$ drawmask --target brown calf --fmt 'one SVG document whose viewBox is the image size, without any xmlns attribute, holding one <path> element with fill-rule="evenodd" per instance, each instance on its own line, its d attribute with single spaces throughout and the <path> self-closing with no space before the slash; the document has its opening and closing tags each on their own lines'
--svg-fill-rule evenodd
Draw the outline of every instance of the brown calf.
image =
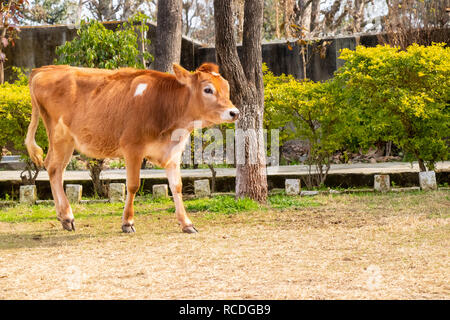
<svg viewBox="0 0 450 320">
<path fill-rule="evenodd" d="M 201 121 L 203 126 L 236 121 L 239 113 L 230 100 L 228 82 L 218 74 L 218 66 L 207 62 L 191 73 L 175 63 L 173 67 L 175 76 L 155 71 L 130 69 L 108 70 L 81 68 L 66 66 L 47 66 L 33 70 L 30 79 L 30 90 L 32 101 L 32 115 L 25 143 L 31 158 L 37 166 L 45 166 L 48 172 L 58 219 L 66 230 L 74 230 L 74 217 L 63 188 L 63 173 L 75 149 L 93 158 L 121 157 L 125 159 L 127 174 L 127 195 L 122 222 L 122 232 L 135 232 L 133 202 L 140 185 L 140 167 L 144 157 L 165 169 L 176 208 L 176 216 L 184 232 L 195 234 L 196 230 L 186 214 L 182 199 L 180 169 L 181 154 L 194 127 L 194 121 Z M 35 134 L 39 121 L 40 114 L 46 127 L 49 143 L 49 151 L 43 162 L 43 150 L 35 143 Z"/>
</svg>

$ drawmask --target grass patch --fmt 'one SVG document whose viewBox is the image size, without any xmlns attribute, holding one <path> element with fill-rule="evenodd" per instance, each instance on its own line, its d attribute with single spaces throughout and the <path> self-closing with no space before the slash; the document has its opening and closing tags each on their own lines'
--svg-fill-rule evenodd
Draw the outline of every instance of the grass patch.
<svg viewBox="0 0 450 320">
<path fill-rule="evenodd" d="M 314 207 L 321 206 L 319 202 L 310 197 L 289 196 L 283 195 L 273 195 L 268 198 L 268 203 L 271 208 L 281 209 L 290 208 L 294 208 Z"/>
<path fill-rule="evenodd" d="M 363 207 L 367 210 L 377 210 L 381 209 L 392 214 L 402 211 L 407 207 L 422 207 L 424 202 L 428 201 L 440 203 L 436 210 L 432 208 L 426 208 L 428 218 L 448 218 L 450 214 L 449 210 L 443 210 L 440 206 L 446 207 L 450 200 L 449 191 L 431 192 L 414 191 L 403 193 L 389 193 L 385 194 L 369 193 L 320 195 L 313 197 L 287 196 L 283 194 L 269 195 L 267 205 L 261 205 L 251 199 L 245 198 L 236 200 L 234 196 L 224 195 L 209 198 L 191 199 L 185 201 L 185 208 L 188 213 L 203 212 L 206 219 L 213 219 L 220 214 L 226 215 L 237 214 L 241 212 L 280 211 L 287 209 L 315 208 L 319 207 L 330 208 L 331 203 L 348 204 L 353 203 L 354 206 Z M 25 222 L 54 221 L 56 216 L 54 206 L 49 204 L 31 205 L 18 204 L 0 208 L 0 222 L 10 222 L 14 223 Z M 72 208 L 76 219 L 95 219 L 111 217 L 121 217 L 124 203 L 91 203 L 89 204 L 74 204 Z M 162 198 L 156 199 L 150 196 L 144 196 L 136 198 L 135 205 L 135 215 L 140 216 L 157 217 L 163 215 L 170 214 L 175 211 L 175 206 L 171 198 Z"/>
<path fill-rule="evenodd" d="M 56 213 L 53 205 L 47 204 L 29 206 L 29 205 L 20 204 L 20 205 L 10 207 L 0 210 L 0 222 L 37 222 L 47 220 L 55 220 Z M 106 217 L 107 216 L 120 216 L 123 208 L 123 204 L 117 203 L 98 203 L 96 204 L 83 204 L 71 205 L 76 218 Z"/>
<path fill-rule="evenodd" d="M 169 204 L 173 204 L 173 200 L 170 198 L 166 198 L 162 197 L 156 198 L 149 194 L 150 195 L 145 195 L 136 197 L 135 202 L 136 203 L 158 204 L 161 205 Z"/>
<path fill-rule="evenodd" d="M 185 202 L 185 207 L 188 212 L 199 212 L 201 211 L 217 213 L 230 214 L 240 212 L 260 210 L 260 205 L 256 202 L 250 199 L 246 198 L 236 200 L 234 197 L 230 196 L 216 196 L 218 197 L 189 200 Z M 174 208 L 171 208 L 171 211 L 174 212 Z"/>
<path fill-rule="evenodd" d="M 274 195 L 268 197 L 268 206 L 262 206 L 250 199 L 246 198 L 236 200 L 233 196 L 218 196 L 210 198 L 192 199 L 185 201 L 185 207 L 188 212 L 200 212 L 219 213 L 227 215 L 241 212 L 258 211 L 260 210 L 275 209 L 315 207 L 320 206 L 320 202 L 311 197 L 294 197 L 283 195 Z M 19 204 L 14 206 L 4 208 L 0 210 L 0 222 L 35 222 L 47 220 L 54 220 L 56 213 L 53 205 L 49 204 L 34 205 L 32 206 Z M 78 204 L 72 205 L 73 211 L 77 219 L 82 218 L 96 218 L 112 216 L 120 216 L 124 207 L 124 203 L 94 203 L 92 204 Z M 136 215 L 154 214 L 163 212 L 168 213 L 172 213 L 176 210 L 172 199 L 166 198 L 138 197 L 135 202 L 135 211 Z"/>
</svg>

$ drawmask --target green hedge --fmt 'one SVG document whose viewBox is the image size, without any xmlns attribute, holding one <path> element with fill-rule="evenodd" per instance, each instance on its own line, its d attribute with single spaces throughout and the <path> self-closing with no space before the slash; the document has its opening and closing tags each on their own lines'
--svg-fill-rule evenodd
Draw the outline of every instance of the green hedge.
<svg viewBox="0 0 450 320">
<path fill-rule="evenodd" d="M 0 147 L 12 144 L 13 148 L 20 152 L 23 157 L 27 159 L 28 155 L 24 143 L 30 120 L 31 112 L 31 100 L 27 78 L 23 73 L 19 72 L 19 79 L 15 82 L 11 84 L 6 82 L 0 86 Z M 41 123 L 38 128 L 36 135 L 36 141 L 41 147 L 46 148 L 48 144 L 45 129 L 42 123 Z"/>
<path fill-rule="evenodd" d="M 443 44 L 435 44 L 428 47 L 416 45 L 409 46 L 405 52 L 388 46 L 378 46 L 374 48 L 357 47 L 355 51 L 344 49 L 340 57 L 346 61 L 343 67 L 338 70 L 333 81 L 337 82 L 343 89 L 342 94 L 347 107 L 354 121 L 359 121 L 363 124 L 355 134 L 361 138 L 366 144 L 372 142 L 376 139 L 391 140 L 413 159 L 418 160 L 424 170 L 424 162 L 429 169 L 433 169 L 436 161 L 448 159 L 449 148 L 447 140 L 450 136 L 450 49 Z"/>
<path fill-rule="evenodd" d="M 450 49 L 443 44 L 435 44 L 428 47 L 413 45 L 403 51 L 387 46 L 379 46 L 372 48 L 359 46 L 353 51 L 344 48 L 340 58 L 347 61 L 336 73 L 334 78 L 325 82 L 299 81 L 290 76 L 275 76 L 268 70 L 264 69 L 266 124 L 267 128 L 287 128 L 286 124 L 290 123 L 294 130 L 285 129 L 280 136 L 284 139 L 296 137 L 310 140 L 313 157 L 317 152 L 328 155 L 342 148 L 361 148 L 365 149 L 379 141 L 392 141 L 403 150 L 410 160 L 418 160 L 421 166 L 421 170 L 425 170 L 425 163 L 432 170 L 437 161 L 448 159 L 449 150 L 448 139 L 450 135 Z"/>
</svg>

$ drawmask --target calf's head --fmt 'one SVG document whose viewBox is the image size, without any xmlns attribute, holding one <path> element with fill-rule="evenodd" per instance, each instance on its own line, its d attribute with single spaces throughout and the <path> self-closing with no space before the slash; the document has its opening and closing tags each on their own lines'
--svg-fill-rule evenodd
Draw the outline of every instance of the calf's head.
<svg viewBox="0 0 450 320">
<path fill-rule="evenodd" d="M 176 64 L 173 65 L 174 72 L 177 79 L 180 83 L 187 86 L 191 93 L 191 98 L 189 103 L 196 120 L 202 120 L 205 124 L 205 126 L 227 122 L 233 122 L 237 120 L 239 116 L 239 110 L 233 104 L 230 99 L 230 90 L 228 82 L 220 75 L 218 66 L 212 63 L 203 63 L 193 74 Z"/>
</svg>

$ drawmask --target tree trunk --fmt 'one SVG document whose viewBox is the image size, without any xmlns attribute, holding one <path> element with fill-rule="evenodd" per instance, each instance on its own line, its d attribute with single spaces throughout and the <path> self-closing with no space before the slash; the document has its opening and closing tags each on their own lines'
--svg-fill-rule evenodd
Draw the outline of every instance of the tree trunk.
<svg viewBox="0 0 450 320">
<path fill-rule="evenodd" d="M 77 7 L 75 23 L 77 25 L 79 25 L 81 20 L 82 13 L 84 2 L 84 0 L 79 0 Z"/>
<path fill-rule="evenodd" d="M 243 3 L 240 1 L 238 1 L 237 4 L 237 10 L 236 15 L 237 13 L 238 27 L 237 25 L 238 30 L 237 35 L 238 33 L 238 42 L 242 42 L 243 38 L 243 23 L 244 19 L 243 14 L 244 16 Z"/>
<path fill-rule="evenodd" d="M 4 71 L 4 63 L 6 60 L 6 56 L 4 52 L 3 54 L 3 44 L 0 44 L 0 84 L 2 84 L 5 82 Z M 0 36 L 0 38 L 4 38 L 6 37 L 7 29 L 6 27 L 3 27 L 2 32 Z M 8 10 L 9 12 L 9 9 Z"/>
<path fill-rule="evenodd" d="M 281 36 L 280 35 L 279 17 L 279 0 L 275 0 L 275 24 L 276 38 L 279 39 L 280 39 Z"/>
<path fill-rule="evenodd" d="M 284 24 L 285 38 L 288 39 L 291 37 L 291 27 L 290 29 L 291 21 L 291 15 L 292 9 L 291 4 L 291 0 L 284 0 Z"/>
<path fill-rule="evenodd" d="M 353 21 L 352 32 L 354 33 L 358 33 L 362 31 L 362 24 L 364 17 L 364 13 L 365 5 L 367 4 L 365 0 L 355 0 L 355 2 L 353 10 L 352 9 Z"/>
<path fill-rule="evenodd" d="M 295 23 L 302 28 L 302 32 L 303 30 L 307 39 L 310 35 L 311 29 L 310 30 L 311 24 L 311 0 L 307 1 L 308 0 L 301 0 L 296 2 L 294 9 L 296 13 Z"/>
<path fill-rule="evenodd" d="M 385 152 L 385 156 L 389 156 L 391 155 L 392 145 L 392 141 L 387 141 L 389 142 L 386 142 Z"/>
<path fill-rule="evenodd" d="M 312 0 L 311 4 L 310 21 L 309 31 L 312 33 L 314 33 L 318 27 L 319 22 L 320 8 L 320 0 Z"/>
<path fill-rule="evenodd" d="M 25 163 L 26 165 L 25 169 L 21 172 L 20 176 L 22 181 L 22 185 L 35 185 L 35 182 L 37 178 L 38 174 L 40 170 L 30 159 L 27 159 Z M 28 173 L 28 177 L 26 174 L 23 173 Z"/>
<path fill-rule="evenodd" d="M 157 23 L 157 28 L 156 32 L 154 62 L 152 66 L 153 69 L 163 72 L 172 72 L 172 64 L 180 62 L 181 46 L 182 18 L 182 0 L 158 0 Z"/>
<path fill-rule="evenodd" d="M 267 180 L 265 164 L 264 140 L 262 131 L 263 127 L 264 97 L 263 91 L 261 42 L 263 18 L 263 0 L 246 0 L 244 6 L 244 20 L 242 54 L 242 65 L 237 52 L 233 26 L 233 16 L 230 1 L 224 0 L 214 0 L 215 35 L 217 60 L 221 68 L 221 72 L 230 84 L 230 93 L 233 103 L 240 109 L 241 115 L 237 123 L 236 141 L 244 144 L 244 162 L 240 162 L 238 156 L 236 167 L 236 198 L 248 197 L 260 202 L 265 202 L 267 198 Z M 245 136 L 242 132 L 250 133 Z"/>
<path fill-rule="evenodd" d="M 101 173 L 104 168 L 103 163 L 104 165 L 104 159 L 88 159 L 87 167 L 88 167 L 93 184 L 95 194 L 100 197 L 107 197 L 107 194 L 104 183 L 101 181 L 100 176 Z"/>
<path fill-rule="evenodd" d="M 2 61 L 0 61 L 0 84 L 3 84 L 5 80 L 4 77 L 4 62 Z M 1 54 L 1 50 L 0 52 Z"/>
<path fill-rule="evenodd" d="M 306 45 L 301 45 L 301 49 L 300 52 L 302 59 L 302 64 L 303 76 L 303 80 L 306 80 L 307 78 L 307 68 L 306 53 L 306 49 L 307 49 Z"/>
<path fill-rule="evenodd" d="M 143 4 L 145 0 L 124 0 L 122 5 L 122 9 L 121 20 L 127 20 L 134 14 L 138 11 L 139 6 Z"/>
<path fill-rule="evenodd" d="M 420 158 L 418 158 L 418 162 L 421 173 L 422 172 L 428 171 L 427 170 L 423 160 Z"/>
<path fill-rule="evenodd" d="M 211 179 L 211 194 L 214 194 L 216 191 L 216 175 L 217 173 L 213 165 L 214 164 L 208 164 L 208 166 L 211 171 L 212 176 Z"/>
<path fill-rule="evenodd" d="M 425 163 L 421 157 L 420 159 L 419 153 L 416 151 L 415 153 L 418 163 L 420 171 L 423 172 L 427 171 L 427 169 L 425 165 Z"/>
<path fill-rule="evenodd" d="M 116 13 L 118 9 L 118 7 L 114 8 L 112 0 L 99 0 L 95 1 L 87 1 L 89 9 L 96 19 L 100 21 L 108 21 L 115 20 L 116 18 Z"/>
</svg>

